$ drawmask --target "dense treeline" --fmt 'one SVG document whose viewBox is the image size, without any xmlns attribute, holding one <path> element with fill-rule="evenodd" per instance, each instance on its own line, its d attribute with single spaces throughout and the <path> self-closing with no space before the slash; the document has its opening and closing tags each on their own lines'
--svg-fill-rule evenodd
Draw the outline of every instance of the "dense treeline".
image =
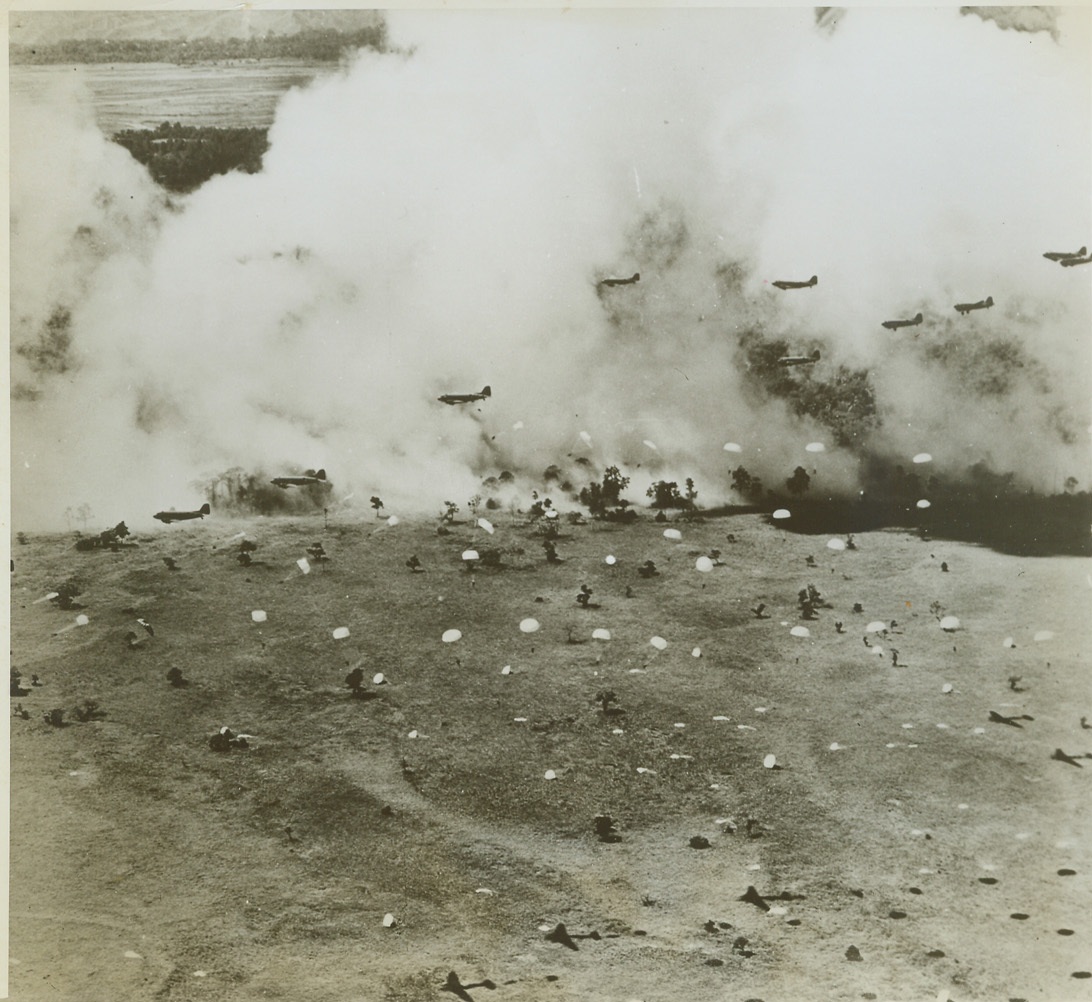
<svg viewBox="0 0 1092 1002">
<path fill-rule="evenodd" d="M 337 62 L 347 51 L 361 48 L 386 49 L 386 28 L 384 23 L 352 31 L 341 31 L 333 29 L 313 29 L 291 34 L 243 38 L 199 38 L 182 41 L 146 39 L 72 39 L 37 45 L 13 44 L 9 46 L 9 62 L 14 64 L 116 63 L 120 62 L 181 64 L 272 59 L 297 59 L 316 62 Z"/>
<path fill-rule="evenodd" d="M 259 128 L 226 128 L 190 126 L 165 122 L 153 130 L 127 130 L 114 134 L 113 141 L 126 148 L 139 162 L 147 167 L 157 183 L 169 191 L 177 193 L 190 193 L 213 176 L 238 169 L 252 174 L 260 171 L 264 154 L 268 147 L 267 130 Z"/>
</svg>

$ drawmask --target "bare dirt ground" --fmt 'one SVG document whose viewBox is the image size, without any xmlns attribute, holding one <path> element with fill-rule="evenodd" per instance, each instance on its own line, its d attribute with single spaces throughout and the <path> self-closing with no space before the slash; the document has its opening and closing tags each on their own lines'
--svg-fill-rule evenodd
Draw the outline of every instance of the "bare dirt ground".
<svg viewBox="0 0 1092 1002">
<path fill-rule="evenodd" d="M 433 520 L 330 525 L 318 519 L 205 520 L 143 532 L 123 551 L 76 552 L 72 536 L 33 536 L 13 550 L 11 664 L 22 673 L 11 737 L 11 997 L 17 1000 L 425 1000 L 451 998 L 444 981 L 453 970 L 476 1002 L 542 1000 L 1092 1000 L 1089 805 L 1092 700 L 1088 685 L 1092 562 L 1075 558 L 1023 558 L 895 531 L 857 535 L 857 550 L 829 550 L 826 536 L 791 535 L 757 516 L 674 523 L 683 540 L 670 542 L 650 516 L 632 527 L 562 524 L 558 565 L 544 562 L 540 530 L 517 515 L 494 515 L 493 536 L 465 521 L 441 536 Z M 213 752 L 207 739 L 222 725 L 252 736 L 247 749 Z M 829 605 L 803 621 L 796 594 L 812 583 Z M 294 563 L 318 540 L 330 558 L 304 575 Z M 469 571 L 460 553 L 471 544 L 501 563 Z M 37 600 L 68 582 L 80 611 Z M 594 819 L 611 815 L 619 841 L 599 842 Z M 241 531 L 257 544 L 250 567 L 237 562 Z M 359 664 L 363 695 L 352 697 L 344 678 Z M 573 949 L 546 937 L 561 922 L 573 937 Z M 694 563 L 716 548 L 720 563 L 705 574 Z M 90 698 L 98 710 L 81 722 L 72 709 Z M 66 710 L 63 727 L 42 719 L 52 707 Z M 593 589 L 588 610 L 575 602 L 582 583 Z M 941 615 L 958 616 L 959 630 L 941 630 Z M 188 684 L 167 683 L 175 666 Z M 637 574 L 648 559 L 660 574 Z"/>
</svg>

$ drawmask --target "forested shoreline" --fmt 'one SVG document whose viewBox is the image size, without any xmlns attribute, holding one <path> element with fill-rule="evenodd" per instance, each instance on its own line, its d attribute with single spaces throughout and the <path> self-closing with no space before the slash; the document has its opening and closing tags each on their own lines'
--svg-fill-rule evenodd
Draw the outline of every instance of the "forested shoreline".
<svg viewBox="0 0 1092 1002">
<path fill-rule="evenodd" d="M 381 23 L 349 32 L 330 29 L 311 29 L 289 34 L 271 34 L 248 38 L 198 38 L 186 40 L 166 39 L 68 39 L 45 44 L 10 44 L 8 61 L 13 65 L 132 63 L 154 63 L 185 64 L 294 59 L 316 62 L 338 62 L 347 51 L 363 48 L 386 49 L 386 25 Z"/>
</svg>

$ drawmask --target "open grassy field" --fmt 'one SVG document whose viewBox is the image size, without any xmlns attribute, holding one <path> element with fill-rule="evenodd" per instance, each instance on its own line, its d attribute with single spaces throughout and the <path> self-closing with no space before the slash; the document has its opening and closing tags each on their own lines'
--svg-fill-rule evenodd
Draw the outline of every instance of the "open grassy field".
<svg viewBox="0 0 1092 1002">
<path fill-rule="evenodd" d="M 674 522 L 682 541 L 665 539 L 661 522 L 561 524 L 557 564 L 545 561 L 540 528 L 518 514 L 492 514 L 493 535 L 467 521 L 438 534 L 436 521 L 208 520 L 158 528 L 118 551 L 76 552 L 72 535 L 33 536 L 13 550 L 11 664 L 22 674 L 11 736 L 11 995 L 15 1000 L 425 1000 L 451 998 L 444 981 L 454 970 L 475 1001 L 563 1000 L 1092 1000 L 1090 809 L 1089 651 L 1092 563 L 1082 558 L 1025 558 L 891 530 L 857 534 L 856 549 L 831 550 L 827 536 L 792 535 L 758 515 Z M 215 752 L 207 742 L 221 725 L 250 736 L 249 747 Z M 828 606 L 804 621 L 796 594 L 812 583 Z M 318 541 L 330 558 L 304 575 L 295 564 Z M 82 610 L 39 600 L 69 583 Z M 610 815 L 616 839 L 597 838 L 596 816 Z M 574 938 L 575 950 L 546 936 L 561 922 Z M 241 537 L 257 543 L 249 567 L 237 561 Z M 472 571 L 460 555 L 472 545 L 486 558 Z M 358 696 L 344 682 L 355 666 L 364 673 Z M 98 705 L 84 722 L 72 710 L 87 699 Z M 66 710 L 62 727 L 42 719 L 51 708 Z M 588 609 L 575 601 L 583 584 L 592 589 Z M 695 564 L 719 549 L 711 572 Z"/>
</svg>

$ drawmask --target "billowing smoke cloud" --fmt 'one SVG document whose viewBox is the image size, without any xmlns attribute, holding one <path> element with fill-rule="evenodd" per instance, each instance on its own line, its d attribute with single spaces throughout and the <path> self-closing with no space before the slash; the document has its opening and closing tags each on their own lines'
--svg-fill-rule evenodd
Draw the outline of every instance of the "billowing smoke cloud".
<svg viewBox="0 0 1092 1002">
<path fill-rule="evenodd" d="M 1026 32 L 1047 32 L 1055 39 L 1059 38 L 1058 25 L 1058 9 L 1053 7 L 1033 6 L 995 6 L 991 7 L 965 6 L 960 8 L 961 15 L 973 14 L 985 20 L 992 20 L 1002 29 Z"/>
<path fill-rule="evenodd" d="M 65 507 L 88 501 L 104 524 L 202 500 L 193 484 L 227 470 L 327 469 L 340 495 L 433 509 L 478 493 L 482 477 L 507 469 L 537 477 L 550 464 L 621 464 L 633 477 L 632 497 L 653 479 L 694 477 L 704 503 L 729 497 L 730 470 L 740 463 L 774 484 L 805 464 L 817 490 L 854 490 L 866 466 L 932 452 L 935 472 L 956 476 L 978 461 L 1046 491 L 1071 474 L 1088 484 L 1088 271 L 1044 261 L 1043 250 L 1074 250 L 1089 239 L 1088 15 L 1068 9 L 1059 41 L 1004 33 L 946 10 L 857 10 L 827 37 L 806 11 L 428 12 L 391 16 L 391 40 L 401 54 L 362 53 L 347 69 L 284 97 L 261 174 L 218 177 L 172 209 L 128 155 L 95 134 L 73 93 L 44 108 L 13 107 L 13 484 L 16 527 L 58 522 Z M 476 391 L 488 382 L 494 395 L 480 410 L 439 405 L 439 392 Z M 777 369 L 776 355 L 820 349 L 815 368 Z M 924 325 L 892 334 L 879 323 L 922 311 Z M 990 296 L 997 306 L 960 318 L 951 306 Z M 769 283 L 816 275 L 816 287 L 782 293 Z M 610 287 L 598 282 L 638 272 L 640 282 Z"/>
</svg>

